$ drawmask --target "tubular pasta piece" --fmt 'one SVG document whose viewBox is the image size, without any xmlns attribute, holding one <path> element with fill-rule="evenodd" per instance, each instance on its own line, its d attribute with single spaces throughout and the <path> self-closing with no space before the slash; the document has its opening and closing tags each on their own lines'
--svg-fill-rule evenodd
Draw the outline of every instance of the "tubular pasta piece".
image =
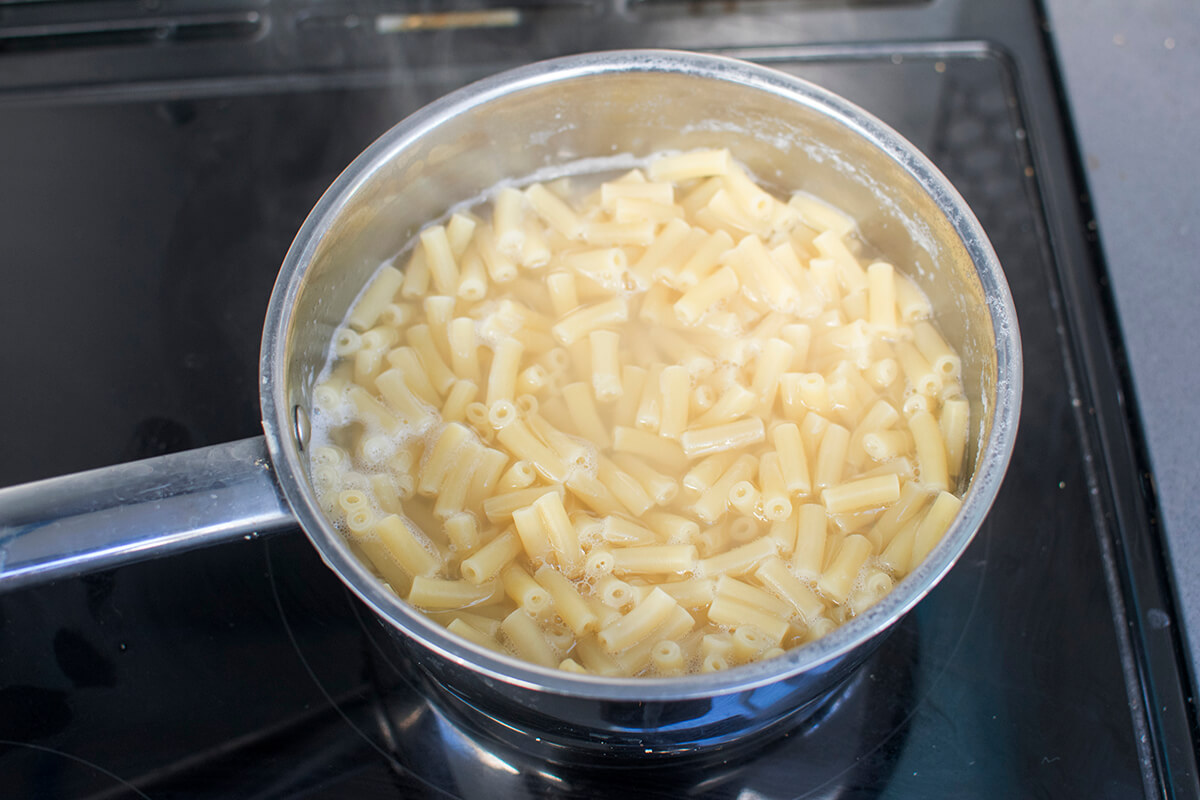
<svg viewBox="0 0 1200 800">
<path fill-rule="evenodd" d="M 454 617 L 446 627 L 449 631 L 472 643 L 490 650 L 502 652 L 503 648 L 494 636 L 480 630 L 460 617 Z"/>
<path fill-rule="evenodd" d="M 748 517 L 753 516 L 757 513 L 760 500 L 760 492 L 750 481 L 739 481 L 730 488 L 729 503 L 740 513 Z"/>
<path fill-rule="evenodd" d="M 508 283 L 516 279 L 518 275 L 518 268 L 511 258 L 500 251 L 495 240 L 494 232 L 489 225 L 481 225 L 477 227 L 475 239 L 476 248 L 484 264 L 488 276 L 491 281 L 500 284 Z"/>
<path fill-rule="evenodd" d="M 522 540 L 510 529 L 500 534 L 460 563 L 460 572 L 467 581 L 478 585 L 498 576 L 501 570 L 516 558 L 523 549 Z"/>
<path fill-rule="evenodd" d="M 666 506 L 677 496 L 679 488 L 678 482 L 667 475 L 657 471 L 636 456 L 617 452 L 612 458 L 616 465 L 629 474 L 639 483 L 655 505 Z"/>
<path fill-rule="evenodd" d="M 900 495 L 900 486 L 898 477 L 893 474 L 860 479 L 823 489 L 822 499 L 828 512 L 835 514 L 849 513 L 882 507 L 897 501 Z"/>
<path fill-rule="evenodd" d="M 520 191 L 512 187 L 505 187 L 496 195 L 493 205 L 493 217 L 492 221 L 496 250 L 510 258 L 519 258 L 525 243 L 525 235 L 522 217 L 524 197 Z"/>
<path fill-rule="evenodd" d="M 536 183 L 526 188 L 525 195 L 532 209 L 548 225 L 567 239 L 582 239 L 583 223 L 577 214 L 562 200 L 547 189 L 544 185 Z"/>
<path fill-rule="evenodd" d="M 591 363 L 593 391 L 598 402 L 607 403 L 617 400 L 623 393 L 621 382 L 619 352 L 620 338 L 617 333 L 607 330 L 594 330 L 589 335 L 591 350 Z"/>
<path fill-rule="evenodd" d="M 688 634 L 695 625 L 695 621 L 685 609 L 677 607 L 670 612 L 665 620 L 637 643 L 614 657 L 627 675 L 640 675 L 650 667 L 653 646 L 659 641 L 679 638 Z"/>
<path fill-rule="evenodd" d="M 415 299 L 423 297 L 427 294 L 431 275 L 425 257 L 424 247 L 416 247 L 411 254 L 403 274 L 403 280 L 400 290 L 401 297 L 405 299 Z"/>
<path fill-rule="evenodd" d="M 907 382 L 915 388 L 918 393 L 927 397 L 935 397 L 940 393 L 941 385 L 941 379 L 923 355 L 910 343 L 901 341 L 894 344 L 894 351 L 902 372 Z"/>
<path fill-rule="evenodd" d="M 828 566 L 817 579 L 817 586 L 822 595 L 837 605 L 845 603 L 853 584 L 871 552 L 871 543 L 866 537 L 855 534 L 846 536 Z"/>
<path fill-rule="evenodd" d="M 590 673 L 611 677 L 623 675 L 623 667 L 592 637 L 586 637 L 577 643 L 574 653 Z"/>
<path fill-rule="evenodd" d="M 478 549 L 480 541 L 478 526 L 475 516 L 471 513 L 463 512 L 447 518 L 443 524 L 443 529 L 455 553 L 460 559 L 464 559 Z"/>
<path fill-rule="evenodd" d="M 798 515 L 793 513 L 786 518 L 772 521 L 767 536 L 775 542 L 776 548 L 780 555 L 790 557 L 796 547 Z"/>
<path fill-rule="evenodd" d="M 536 480 L 536 473 L 527 461 L 520 460 L 512 463 L 502 474 L 496 486 L 499 493 L 503 493 L 528 487 Z"/>
<path fill-rule="evenodd" d="M 377 521 L 371 529 L 372 534 L 380 541 L 394 560 L 411 576 L 431 576 L 442 568 L 442 561 L 430 542 L 402 517 L 392 514 Z"/>
<path fill-rule="evenodd" d="M 677 251 L 689 237 L 693 230 L 685 221 L 676 218 L 667 222 L 654 241 L 631 267 L 631 271 L 638 280 L 647 285 L 659 277 L 658 272 L 662 270 L 665 277 L 678 272 L 681 265 L 678 260 Z M 669 263 L 672 267 L 665 267 Z"/>
<path fill-rule="evenodd" d="M 483 448 L 478 442 L 469 440 L 459 450 L 454 462 L 441 485 L 435 501 L 433 512 L 436 517 L 444 519 L 463 511 L 474 471 L 479 463 L 479 455 Z"/>
<path fill-rule="evenodd" d="M 749 604 L 728 596 L 718 594 L 708 608 L 708 618 L 715 623 L 732 627 L 747 623 L 753 625 L 770 638 L 771 644 L 776 645 L 783 640 L 789 627 L 786 621 L 761 610 Z"/>
<path fill-rule="evenodd" d="M 696 178 L 725 175 L 732 168 L 732 160 L 727 149 L 696 151 L 661 157 L 651 161 L 647 173 L 652 181 L 669 182 L 678 182 Z"/>
<path fill-rule="evenodd" d="M 949 478 L 958 478 L 962 473 L 967 447 L 967 441 L 969 433 L 969 402 L 964 398 L 951 398 L 943 401 L 939 422 L 939 428 L 945 441 L 947 470 Z"/>
<path fill-rule="evenodd" d="M 519 563 L 511 562 L 501 570 L 500 577 L 505 592 L 524 612 L 532 617 L 540 617 L 548 613 L 552 607 L 552 597 Z"/>
<path fill-rule="evenodd" d="M 390 435 L 397 434 L 402 424 L 385 405 L 360 386 L 354 385 L 347 390 L 347 395 L 354 407 L 359 417 L 367 420 Z"/>
<path fill-rule="evenodd" d="M 886 357 L 872 362 L 863 372 L 864 379 L 873 387 L 877 389 L 885 389 L 892 386 L 900 376 L 900 368 L 898 363 L 894 358 Z"/>
<path fill-rule="evenodd" d="M 633 427 L 636 423 L 637 406 L 640 402 L 646 379 L 646 370 L 641 367 L 630 364 L 623 364 L 621 372 L 623 391 L 622 395 L 614 405 L 610 413 L 610 418 L 614 425 Z"/>
<path fill-rule="evenodd" d="M 436 290 L 441 294 L 450 294 L 457 290 L 459 282 L 459 270 L 445 227 L 441 225 L 435 225 L 423 230 L 419 235 L 425 254 L 425 258 Z"/>
<path fill-rule="evenodd" d="M 508 462 L 508 455 L 501 451 L 488 447 L 483 449 L 478 458 L 478 463 L 472 476 L 470 485 L 467 492 L 465 504 L 467 508 L 473 511 L 480 509 L 485 497 L 489 497 L 496 488 L 501 475 Z"/>
<path fill-rule="evenodd" d="M 796 211 L 804 224 L 815 230 L 822 231 L 830 230 L 839 236 L 843 236 L 853 231 L 857 227 L 853 218 L 825 201 L 806 193 L 796 192 L 789 200 L 788 205 Z"/>
<path fill-rule="evenodd" d="M 772 557 L 765 560 L 754 573 L 756 579 L 772 593 L 789 604 L 807 625 L 824 610 L 824 604 L 808 585 L 794 574 L 780 558 Z"/>
<path fill-rule="evenodd" d="M 712 486 L 737 458 L 736 453 L 726 451 L 712 454 L 706 457 L 688 471 L 684 476 L 683 480 L 684 488 L 694 493 L 700 493 Z"/>
<path fill-rule="evenodd" d="M 892 427 L 902 418 L 891 404 L 884 400 L 877 400 L 867 411 L 859 421 L 852 434 L 848 447 L 847 458 L 851 466 L 858 468 L 862 466 L 863 456 L 868 455 L 864 441 L 868 434 L 874 432 L 881 432 Z"/>
<path fill-rule="evenodd" d="M 717 522 L 727 511 L 730 492 L 733 486 L 740 481 L 753 479 L 757 467 L 757 459 L 748 454 L 742 454 L 735 459 L 709 488 L 703 491 L 693 507 L 695 514 L 703 521 L 710 524 Z"/>
<path fill-rule="evenodd" d="M 909 277 L 897 274 L 895 278 L 895 288 L 897 304 L 900 312 L 901 319 L 909 324 L 932 317 L 932 308 L 928 299 L 918 286 Z"/>
<path fill-rule="evenodd" d="M 591 245 L 614 246 L 631 245 L 648 246 L 653 242 L 655 234 L 655 224 L 649 221 L 628 223 L 621 222 L 584 221 L 582 225 L 582 238 Z"/>
<path fill-rule="evenodd" d="M 678 643 L 670 640 L 656 642 L 651 650 L 651 661 L 656 674 L 665 677 L 675 677 L 683 674 L 685 669 L 685 662 L 683 652 Z"/>
<path fill-rule="evenodd" d="M 721 178 L 723 186 L 745 216 L 761 221 L 770 219 L 777 201 L 769 194 L 761 189 L 742 168 L 733 163 Z"/>
<path fill-rule="evenodd" d="M 765 429 L 762 419 L 758 417 L 749 417 L 737 421 L 704 428 L 693 428 L 686 431 L 680 436 L 680 443 L 687 457 L 694 458 L 725 450 L 734 450 L 763 441 L 765 437 Z"/>
<path fill-rule="evenodd" d="M 543 529 L 554 552 L 560 569 L 569 576 L 574 577 L 578 575 L 582 568 L 583 555 L 574 526 L 571 523 L 559 494 L 551 492 L 540 496 L 531 506 L 538 514 L 541 520 Z M 514 512 L 514 523 L 518 519 Z"/>
<path fill-rule="evenodd" d="M 613 431 L 613 451 L 619 453 L 627 453 L 640 456 L 653 463 L 671 472 L 685 470 L 689 462 L 689 458 L 680 447 L 678 443 L 647 432 L 621 426 L 616 426 Z"/>
<path fill-rule="evenodd" d="M 625 513 L 625 509 L 604 483 L 594 476 L 582 471 L 576 470 L 569 475 L 565 484 L 570 493 L 598 514 L 605 515 L 620 513 Z"/>
<path fill-rule="evenodd" d="M 655 532 L 637 523 L 620 516 L 610 515 L 604 517 L 601 537 L 607 542 L 613 545 L 625 547 L 655 544 L 658 540 Z"/>
<path fill-rule="evenodd" d="M 682 580 L 662 583 L 658 585 L 658 588 L 671 595 L 679 605 L 685 608 L 697 609 L 707 606 L 712 600 L 715 595 L 715 581 L 711 578 L 691 578 Z"/>
<path fill-rule="evenodd" d="M 946 446 L 936 420 L 930 412 L 922 410 L 915 413 L 909 417 L 908 424 L 913 436 L 921 483 L 933 489 L 944 491 L 949 489 L 949 475 L 947 463 Z"/>
<path fill-rule="evenodd" d="M 678 439 L 687 426 L 688 421 L 690 378 L 685 368 L 679 365 L 669 365 L 662 370 L 659 381 L 661 394 L 659 434 L 669 439 Z"/>
<path fill-rule="evenodd" d="M 756 362 L 753 381 L 751 387 L 752 392 L 757 395 L 762 408 L 768 409 L 772 407 L 778 389 L 780 376 L 791 364 L 795 349 L 790 343 L 778 338 L 772 338 L 767 340 Z"/>
<path fill-rule="evenodd" d="M 635 478 L 619 468 L 610 460 L 601 457 L 598 469 L 598 478 L 617 500 L 635 516 L 643 515 L 654 503 L 641 485 Z"/>
<path fill-rule="evenodd" d="M 673 306 L 677 318 L 686 325 L 694 325 L 715 305 L 728 299 L 740 286 L 737 274 L 730 267 L 726 266 L 706 277 L 685 293 Z"/>
<path fill-rule="evenodd" d="M 922 518 L 915 515 L 900 527 L 880 554 L 878 560 L 879 564 L 900 578 L 908 574 L 914 566 L 913 553 L 916 532 Z"/>
<path fill-rule="evenodd" d="M 501 624 L 501 629 L 508 643 L 518 657 L 544 667 L 555 668 L 560 660 L 533 618 L 522 609 L 517 609 L 508 615 Z"/>
<path fill-rule="evenodd" d="M 642 516 L 642 520 L 663 540 L 673 544 L 691 544 L 696 540 L 700 532 L 699 525 L 693 521 L 681 516 L 665 512 L 648 512 Z"/>
<path fill-rule="evenodd" d="M 841 482 L 846 463 L 850 437 L 849 430 L 840 425 L 830 423 L 821 437 L 813 473 L 813 487 L 823 489 Z"/>
<path fill-rule="evenodd" d="M 894 266 L 886 262 L 874 262 L 867 267 L 868 319 L 872 326 L 881 331 L 891 333 L 896 330 L 897 314 L 895 295 Z"/>
<path fill-rule="evenodd" d="M 459 317 L 450 321 L 447 330 L 448 343 L 452 370 L 459 378 L 478 383 L 482 375 L 478 354 L 478 339 L 476 333 L 474 320 L 466 317 Z"/>
<path fill-rule="evenodd" d="M 595 404 L 592 393 L 586 384 L 578 382 L 564 386 L 562 390 L 568 411 L 576 432 L 585 439 L 595 444 L 603 450 L 611 446 L 611 438 Z"/>
<path fill-rule="evenodd" d="M 718 231 L 711 233 L 705 233 L 703 240 L 696 242 L 697 246 L 678 271 L 675 279 L 678 286 L 682 291 L 690 290 L 713 273 L 724 255 L 733 248 L 734 244 L 732 237 L 724 231 Z"/>
<path fill-rule="evenodd" d="M 355 303 L 347 320 L 350 327 L 359 332 L 367 330 L 375 325 L 381 312 L 392 301 L 405 279 L 404 273 L 390 266 L 384 266 L 375 275 Z"/>
<path fill-rule="evenodd" d="M 498 580 L 482 584 L 477 584 L 464 580 L 451 580 L 421 576 L 415 576 L 407 598 L 412 605 L 431 610 L 449 610 L 466 608 L 477 604 L 484 603 L 496 596 L 500 588 Z"/>
<path fill-rule="evenodd" d="M 558 614 L 577 636 L 581 636 L 596 629 L 599 622 L 598 618 L 584 598 L 575 587 L 573 583 L 552 567 L 545 565 L 537 570 L 534 576 L 535 580 L 544 587 L 551 596 Z"/>
<path fill-rule="evenodd" d="M 962 503 L 961 499 L 946 491 L 940 491 L 916 530 L 913 547 L 913 563 L 921 563 L 943 536 L 961 507 Z"/>
<path fill-rule="evenodd" d="M 368 561 L 378 575 L 400 596 L 406 595 L 413 578 L 396 560 L 381 540 L 377 538 L 361 537 L 355 537 L 354 544 L 362 554 L 366 555 Z"/>
<path fill-rule="evenodd" d="M 695 570 L 698 559 L 698 554 L 695 546 L 687 544 L 659 545 L 625 548 L 615 548 L 610 551 L 613 565 L 612 571 L 617 574 L 655 575 L 660 574 L 686 574 Z"/>
<path fill-rule="evenodd" d="M 772 440 L 775 446 L 781 473 L 787 492 L 793 496 L 803 496 L 809 494 L 812 489 L 807 457 L 799 428 L 796 424 L 788 422 L 777 426 L 772 431 Z"/>
<path fill-rule="evenodd" d="M 412 432 L 417 433 L 436 422 L 435 411 L 409 388 L 405 374 L 401 370 L 393 368 L 380 373 L 375 379 L 375 384 L 387 406 L 398 415 L 397 424 L 403 424 L 409 427 Z"/>
<path fill-rule="evenodd" d="M 593 579 L 600 576 L 611 574 L 613 571 L 615 560 L 611 550 L 597 548 L 591 551 L 585 560 L 585 574 Z"/>
<path fill-rule="evenodd" d="M 777 453 L 769 450 L 760 457 L 759 478 L 761 486 L 761 494 L 762 514 L 768 520 L 775 521 L 784 520 L 791 515 L 792 507 L 783 478 L 780 459 Z"/>
<path fill-rule="evenodd" d="M 636 644 L 651 634 L 678 606 L 672 598 L 660 589 L 655 588 L 645 599 L 617 621 L 603 628 L 597 633 L 596 638 L 604 649 L 611 654 L 616 654 Z"/>
<path fill-rule="evenodd" d="M 699 561 L 698 574 L 702 576 L 739 575 L 753 571 L 764 559 L 778 554 L 776 541 L 764 536 L 717 555 L 710 556 Z"/>
<path fill-rule="evenodd" d="M 590 281 L 610 293 L 623 290 L 628 264 L 626 253 L 619 247 L 611 246 L 572 252 L 562 256 L 561 263 L 566 267 L 580 274 L 585 282 Z"/>
<path fill-rule="evenodd" d="M 847 293 L 867 290 L 868 282 L 866 272 L 853 255 L 848 250 L 842 236 L 836 234 L 831 231 L 827 231 L 814 238 L 813 243 L 822 256 L 833 261 L 836 269 L 838 281 Z"/>
<path fill-rule="evenodd" d="M 497 439 L 515 458 L 527 461 L 549 480 L 556 482 L 563 480 L 567 472 L 566 465 L 557 453 L 538 439 L 523 420 L 516 420 L 497 431 Z"/>
<path fill-rule="evenodd" d="M 569 345 L 585 337 L 594 330 L 618 323 L 627 321 L 629 317 L 628 302 L 623 298 L 617 297 L 594 305 L 578 308 L 551 328 L 552 335 L 560 344 Z"/>
<path fill-rule="evenodd" d="M 454 464 L 453 459 L 456 454 L 471 438 L 470 430 L 458 423 L 452 423 L 445 426 L 438 436 L 431 452 L 422 465 L 417 482 L 417 492 L 426 495 L 433 495 L 439 490 Z"/>
<path fill-rule="evenodd" d="M 549 492 L 563 492 L 562 487 L 557 485 L 532 487 L 494 495 L 483 502 L 484 513 L 490 522 L 497 523 L 506 523 L 517 509 L 529 506 L 543 494 Z"/>
<path fill-rule="evenodd" d="M 674 185 L 670 182 L 649 182 L 609 181 L 601 184 L 601 206 L 611 214 L 615 211 L 620 199 L 629 198 L 649 201 L 657 204 L 670 205 L 674 204 Z"/>
<path fill-rule="evenodd" d="M 440 396 L 433 384 L 415 349 L 409 346 L 403 346 L 392 349 L 387 355 L 386 359 L 389 365 L 401 371 L 408 386 L 423 401 L 432 407 L 437 407 L 440 403 Z"/>
<path fill-rule="evenodd" d="M 735 421 L 751 411 L 758 402 L 758 398 L 755 393 L 745 388 L 739 383 L 734 382 L 728 385 L 712 407 L 693 423 L 694 427 L 714 426 Z"/>
<path fill-rule="evenodd" d="M 513 400 L 515 396 L 517 379 L 524 347 L 516 338 L 504 338 L 497 344 L 488 376 L 485 401 L 488 406 L 492 406 L 499 400 Z"/>
<path fill-rule="evenodd" d="M 643 383 L 641 397 L 636 410 L 635 423 L 636 428 L 651 432 L 657 431 L 661 424 L 661 377 L 664 366 L 656 361 L 650 368 Z"/>
<path fill-rule="evenodd" d="M 479 387 L 477 383 L 467 380 L 458 380 L 453 384 L 444 401 L 441 412 L 441 419 L 446 422 L 466 422 L 466 406 L 474 401 L 479 391 Z M 417 425 L 413 430 L 419 430 L 421 426 Z"/>
<path fill-rule="evenodd" d="M 472 240 L 477 223 L 471 215 L 463 213 L 454 213 L 446 225 L 446 232 L 452 253 L 456 259 L 461 258 L 468 248 Z"/>
<path fill-rule="evenodd" d="M 824 507 L 817 504 L 805 504 L 798 507 L 797 532 L 796 543 L 791 562 L 793 570 L 800 578 L 815 579 L 821 572 L 824 564 L 827 539 L 828 522 Z"/>
<path fill-rule="evenodd" d="M 489 278 L 486 267 L 477 247 L 473 244 L 461 255 L 461 267 L 456 295 L 466 301 L 473 302 L 482 300 L 486 295 L 489 284 Z"/>
</svg>

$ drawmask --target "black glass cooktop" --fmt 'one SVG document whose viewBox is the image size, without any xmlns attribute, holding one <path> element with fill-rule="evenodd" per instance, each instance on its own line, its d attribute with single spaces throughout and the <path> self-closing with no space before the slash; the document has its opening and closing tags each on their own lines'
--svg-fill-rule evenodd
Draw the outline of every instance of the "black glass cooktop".
<svg viewBox="0 0 1200 800">
<path fill-rule="evenodd" d="M 960 563 L 849 682 L 791 730 L 748 751 L 616 769 L 541 761 L 494 740 L 433 703 L 375 619 L 324 567 L 299 531 L 228 544 L 0 595 L 0 784 L 3 796 L 39 798 L 397 797 L 584 798 L 600 796 L 734 798 L 1087 797 L 1193 796 L 1188 747 L 1161 734 L 1183 711 L 1179 698 L 1167 695 L 1166 723 L 1146 712 L 1154 692 L 1129 634 L 1105 506 L 1097 500 L 1101 448 L 1086 420 L 1088 405 L 1041 199 L 1045 186 L 1026 135 L 1014 61 L 983 44 L 904 46 L 739 51 L 841 93 L 879 115 L 931 156 L 975 208 L 999 255 L 1014 293 L 1026 355 L 1025 396 L 1016 453 L 996 506 Z M 10 101 L 0 117 L 1 329 L 8 343 L 2 353 L 0 485 L 258 434 L 257 345 L 269 291 L 290 239 L 326 184 L 372 139 L 415 107 L 492 68 L 413 75 L 403 85 L 380 80 L 240 91 Z"/>
</svg>

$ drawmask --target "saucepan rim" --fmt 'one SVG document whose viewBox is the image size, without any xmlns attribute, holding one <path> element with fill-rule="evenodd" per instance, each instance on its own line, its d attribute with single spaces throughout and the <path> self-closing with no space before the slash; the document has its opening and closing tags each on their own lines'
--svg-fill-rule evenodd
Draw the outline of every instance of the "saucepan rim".
<svg viewBox="0 0 1200 800">
<path fill-rule="evenodd" d="M 1015 442 L 1022 386 L 1022 360 L 1016 313 L 1002 268 L 981 226 L 954 187 L 921 152 L 874 116 L 836 94 L 775 69 L 717 55 L 668 50 L 627 50 L 567 56 L 513 69 L 459 89 L 417 111 L 386 132 L 349 165 L 322 196 L 302 226 L 284 260 L 266 315 L 260 362 L 261 397 L 265 437 L 279 484 L 301 525 L 327 565 L 382 619 L 440 655 L 498 683 L 573 697 L 638 702 L 684 700 L 746 691 L 821 667 L 885 631 L 929 593 L 962 554 L 982 524 L 1001 485 Z M 715 673 L 668 678 L 610 678 L 548 669 L 481 648 L 455 636 L 397 597 L 354 557 L 315 499 L 297 440 L 294 404 L 285 386 L 288 334 L 317 246 L 375 170 L 458 115 L 514 93 L 595 76 L 660 72 L 681 73 L 701 79 L 735 83 L 749 91 L 773 94 L 813 109 L 873 144 L 917 182 L 941 208 L 975 264 L 995 335 L 997 376 L 989 436 L 981 443 L 975 474 L 959 515 L 929 557 L 877 604 L 820 639 L 769 660 Z"/>
</svg>

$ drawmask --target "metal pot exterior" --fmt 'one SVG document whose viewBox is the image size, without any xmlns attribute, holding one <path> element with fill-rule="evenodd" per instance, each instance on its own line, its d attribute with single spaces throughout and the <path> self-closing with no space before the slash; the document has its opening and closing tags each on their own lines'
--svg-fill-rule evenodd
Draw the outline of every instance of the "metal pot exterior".
<svg viewBox="0 0 1200 800">
<path fill-rule="evenodd" d="M 429 655 L 423 644 L 392 626 L 390 639 L 412 668 L 409 678 L 445 713 L 461 725 L 507 744 L 511 749 L 555 763 L 599 765 L 660 757 L 721 752 L 722 759 L 732 756 L 733 749 L 752 746 L 813 716 L 838 698 L 844 683 L 887 637 L 888 629 L 842 654 L 813 667 L 762 685 L 732 688 L 712 695 L 646 701 L 584 697 L 513 685 L 481 673 L 471 665 Z"/>
<path fill-rule="evenodd" d="M 300 522 L 328 565 L 405 640 L 407 649 L 448 701 L 480 715 L 580 745 L 678 751 L 768 728 L 823 695 L 869 653 L 884 632 L 928 592 L 967 547 L 998 491 L 1015 439 L 1021 387 L 1021 355 L 1015 313 L 1001 268 L 977 221 L 944 177 L 898 134 L 853 105 L 800 79 L 732 59 L 666 51 L 627 51 L 576 56 L 535 64 L 476 83 L 431 104 L 388 131 L 347 168 L 316 206 L 288 252 L 269 307 L 263 342 L 261 379 L 264 431 L 280 487 Z M 939 310 L 938 325 L 961 355 L 973 426 L 968 455 L 969 479 L 962 512 L 930 557 L 877 605 L 824 638 L 769 661 L 719 673 L 672 679 L 607 679 L 540 668 L 461 641 L 398 599 L 362 565 L 320 511 L 309 481 L 304 447 L 312 392 L 333 333 L 368 277 L 425 224 L 499 183 L 583 160 L 725 146 L 759 178 L 778 191 L 806 190 L 855 215 L 865 239 L 919 283 Z"/>
</svg>

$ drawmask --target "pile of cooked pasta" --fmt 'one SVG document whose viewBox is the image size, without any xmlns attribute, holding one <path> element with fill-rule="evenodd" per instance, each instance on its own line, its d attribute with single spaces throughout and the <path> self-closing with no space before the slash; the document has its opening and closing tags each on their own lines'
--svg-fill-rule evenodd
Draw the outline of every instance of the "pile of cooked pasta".
<svg viewBox="0 0 1200 800">
<path fill-rule="evenodd" d="M 866 259 L 852 218 L 814 197 L 799 193 L 784 202 L 763 189 L 723 149 L 661 156 L 617 178 L 580 187 L 578 178 L 498 189 L 488 203 L 421 230 L 402 270 L 385 264 L 365 288 L 333 340 L 330 361 L 314 393 L 316 432 L 310 452 L 313 484 L 324 508 L 361 558 L 401 597 L 467 641 L 547 667 L 610 676 L 669 676 L 719 670 L 766 658 L 819 637 L 878 601 L 937 544 L 956 513 L 969 422 L 958 357 L 935 328 L 926 296 L 887 261 Z"/>
</svg>

